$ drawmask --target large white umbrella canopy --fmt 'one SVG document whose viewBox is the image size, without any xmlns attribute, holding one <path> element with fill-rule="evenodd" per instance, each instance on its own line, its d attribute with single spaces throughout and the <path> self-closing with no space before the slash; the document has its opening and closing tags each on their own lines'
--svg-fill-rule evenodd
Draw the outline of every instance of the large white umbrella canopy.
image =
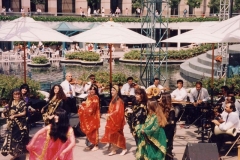
<svg viewBox="0 0 240 160">
<path fill-rule="evenodd" d="M 72 42 L 72 41 L 69 37 L 62 34 L 56 31 L 51 28 L 44 25 L 36 21 L 29 17 L 21 17 L 19 18 L 14 20 L 0 26 L 0 41 L 21 41 L 30 42 L 49 41 L 68 42 Z"/>
<path fill-rule="evenodd" d="M 163 42 L 170 42 L 175 43 L 173 42 L 190 43 L 212 43 L 231 42 L 240 42 L 240 39 L 237 37 L 240 37 L 237 33 L 239 33 L 240 31 L 240 15 L 229 19 L 212 25 L 206 26 L 201 26 L 193 30 L 167 39 L 162 41 Z"/>
<path fill-rule="evenodd" d="M 116 23 L 112 21 L 108 21 L 108 22 L 102 24 L 92 29 L 79 34 L 71 37 L 72 40 L 78 42 L 85 42 L 98 43 L 102 43 L 121 44 L 119 43 L 128 44 L 143 44 L 156 43 L 156 41 L 152 39 L 135 32 L 128 29 L 124 27 L 120 24 Z"/>
<path fill-rule="evenodd" d="M 30 42 L 49 41 L 68 42 L 72 42 L 72 40 L 68 37 L 44 25 L 36 21 L 29 17 L 21 17 L 19 18 L 14 20 L 0 26 L 0 41 L 11 41 Z M 26 58 L 25 48 L 24 51 L 24 82 L 26 83 Z"/>
<path fill-rule="evenodd" d="M 115 23 L 112 21 L 108 21 L 108 22 L 100 24 L 100 25 L 92 29 L 79 34 L 71 37 L 72 40 L 78 42 L 82 42 L 101 43 L 108 43 L 110 47 L 109 52 L 110 50 L 110 64 L 109 62 L 110 68 L 110 77 L 109 79 L 110 83 L 110 87 L 111 89 L 112 81 L 112 49 L 111 51 L 112 44 L 152 44 L 156 43 L 156 41 L 152 39 L 135 32 L 128 29 L 122 26 L 121 24 Z"/>
</svg>

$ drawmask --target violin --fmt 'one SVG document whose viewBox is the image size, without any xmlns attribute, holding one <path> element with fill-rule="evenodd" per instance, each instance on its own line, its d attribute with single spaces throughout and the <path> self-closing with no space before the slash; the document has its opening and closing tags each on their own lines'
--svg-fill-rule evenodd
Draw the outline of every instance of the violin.
<svg viewBox="0 0 240 160">
<path fill-rule="evenodd" d="M 83 81 L 82 80 L 72 79 L 71 80 L 69 83 L 72 85 L 77 84 L 82 85 L 83 83 Z"/>
</svg>

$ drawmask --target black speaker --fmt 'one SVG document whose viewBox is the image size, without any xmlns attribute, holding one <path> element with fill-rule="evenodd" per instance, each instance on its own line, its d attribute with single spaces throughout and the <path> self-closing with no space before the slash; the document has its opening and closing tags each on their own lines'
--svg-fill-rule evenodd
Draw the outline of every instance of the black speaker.
<svg viewBox="0 0 240 160">
<path fill-rule="evenodd" d="M 240 53 L 229 53 L 229 64 L 227 65 L 235 67 L 237 66 L 240 66 Z"/>
<path fill-rule="evenodd" d="M 217 149 L 217 145 L 214 143 L 188 143 L 186 146 L 184 154 L 182 160 L 218 160 L 219 158 L 218 150 Z"/>
</svg>

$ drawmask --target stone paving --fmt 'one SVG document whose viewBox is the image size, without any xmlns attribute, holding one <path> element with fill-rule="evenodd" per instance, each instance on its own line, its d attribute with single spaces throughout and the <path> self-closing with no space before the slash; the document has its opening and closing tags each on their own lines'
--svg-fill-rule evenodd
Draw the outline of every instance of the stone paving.
<svg viewBox="0 0 240 160">
<path fill-rule="evenodd" d="M 99 145 L 100 149 L 96 151 L 91 151 L 87 152 L 83 151 L 86 146 L 85 145 L 85 137 L 76 138 L 76 145 L 73 152 L 74 156 L 74 160 L 120 160 L 118 159 L 125 160 L 134 160 L 135 158 L 135 153 L 136 147 L 135 142 L 132 136 L 129 131 L 128 125 L 126 123 L 124 130 L 124 134 L 126 139 L 127 147 L 128 151 L 126 155 L 122 156 L 118 155 L 121 151 L 120 149 L 115 156 L 108 156 L 107 147 L 106 145 L 102 144 Z M 195 133 L 193 132 L 198 129 L 194 126 L 192 126 L 188 129 L 184 129 L 180 122 L 177 126 L 177 130 L 174 141 L 174 147 L 173 151 L 175 155 L 174 160 L 181 160 L 187 143 L 196 143 L 199 141 L 196 137 L 200 137 L 200 134 L 199 136 Z M 106 124 L 105 115 L 102 115 L 101 120 L 101 127 L 99 131 L 100 137 L 101 138 L 104 132 L 105 122 Z M 235 149 L 232 153 L 231 151 L 231 156 L 224 158 L 224 160 L 237 160 L 237 152 Z M 75 115 L 71 118 L 71 125 L 74 125 L 78 123 L 78 117 L 79 116 Z M 30 131 L 30 135 L 34 135 L 34 133 L 42 127 L 40 126 L 34 128 Z M 0 160 L 8 160 L 12 157 L 9 156 L 5 157 L 1 155 L 0 156 Z M 18 159 L 20 160 L 24 160 L 26 156 L 23 156 Z"/>
</svg>

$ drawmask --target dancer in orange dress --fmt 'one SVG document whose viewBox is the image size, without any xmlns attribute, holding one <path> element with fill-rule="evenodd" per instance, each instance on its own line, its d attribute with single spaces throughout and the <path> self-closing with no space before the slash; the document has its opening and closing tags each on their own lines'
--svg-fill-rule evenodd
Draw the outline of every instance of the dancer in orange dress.
<svg viewBox="0 0 240 160">
<path fill-rule="evenodd" d="M 54 120 L 52 124 L 45 127 L 38 131 L 34 136 L 31 141 L 27 146 L 27 148 L 29 152 L 29 160 L 72 160 L 73 158 L 73 148 L 75 145 L 75 138 L 74 133 L 72 127 L 70 127 L 69 122 L 68 116 L 66 111 L 62 109 L 59 109 L 50 117 L 54 119 Z"/>
<path fill-rule="evenodd" d="M 116 85 L 114 85 L 111 90 L 112 98 L 111 102 L 110 103 L 108 112 L 107 117 L 107 122 L 105 128 L 105 133 L 103 137 L 100 142 L 105 143 L 110 143 L 111 147 L 111 152 L 107 155 L 111 156 L 116 154 L 117 149 L 121 148 L 122 149 L 122 153 L 119 155 L 125 155 L 127 151 L 126 146 L 126 141 L 124 136 L 123 129 L 125 124 L 124 111 L 124 103 L 120 97 L 120 90 L 118 86 Z"/>
<path fill-rule="evenodd" d="M 92 144 L 87 147 L 86 146 L 85 150 L 90 150 L 94 151 L 98 150 L 99 135 L 100 119 L 100 108 L 99 104 L 100 104 L 99 100 L 98 91 L 98 87 L 94 84 L 92 84 L 89 90 L 90 91 L 88 96 L 86 102 L 82 102 L 82 103 L 79 107 L 78 113 L 79 115 L 80 123 L 80 127 L 82 131 L 86 134 L 87 140 Z"/>
</svg>

